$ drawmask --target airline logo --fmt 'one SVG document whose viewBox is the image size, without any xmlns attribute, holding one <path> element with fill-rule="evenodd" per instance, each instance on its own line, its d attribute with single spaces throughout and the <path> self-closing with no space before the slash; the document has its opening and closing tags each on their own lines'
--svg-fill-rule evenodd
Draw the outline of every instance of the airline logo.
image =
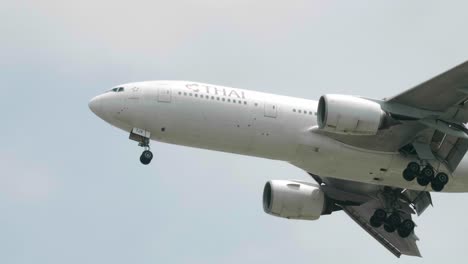
<svg viewBox="0 0 468 264">
<path fill-rule="evenodd" d="M 235 89 L 222 87 L 215 86 L 211 85 L 207 85 L 195 83 L 191 83 L 186 85 L 186 88 L 196 93 L 203 92 L 207 94 L 238 98 L 239 99 L 245 99 L 245 95 L 244 91 L 240 91 Z"/>
</svg>

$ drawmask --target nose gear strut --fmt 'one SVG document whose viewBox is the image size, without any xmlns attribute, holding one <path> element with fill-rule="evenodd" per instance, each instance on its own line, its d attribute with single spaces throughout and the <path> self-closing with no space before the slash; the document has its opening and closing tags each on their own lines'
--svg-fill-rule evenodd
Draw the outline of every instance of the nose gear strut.
<svg viewBox="0 0 468 264">
<path fill-rule="evenodd" d="M 131 132 L 130 133 L 129 139 L 133 140 L 138 142 L 138 146 L 145 148 L 140 157 L 140 162 L 144 165 L 148 165 L 151 161 L 153 158 L 153 154 L 150 150 L 150 132 L 142 129 L 137 128 L 133 128 Z"/>
</svg>

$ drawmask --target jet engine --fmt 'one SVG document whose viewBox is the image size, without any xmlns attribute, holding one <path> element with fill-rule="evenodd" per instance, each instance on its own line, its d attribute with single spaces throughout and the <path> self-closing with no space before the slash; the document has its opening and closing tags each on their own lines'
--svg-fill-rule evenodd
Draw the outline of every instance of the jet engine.
<svg viewBox="0 0 468 264">
<path fill-rule="evenodd" d="M 357 97 L 345 95 L 340 95 L 330 94 L 321 97 L 318 105 L 317 118 L 319 128 L 325 131 L 339 134 L 354 135 L 376 135 L 380 128 L 384 126 L 386 119 L 386 114 L 378 103 L 372 101 Z"/>
<path fill-rule="evenodd" d="M 311 220 L 318 220 L 322 214 L 331 214 L 328 211 L 330 198 L 329 200 L 318 186 L 311 184 L 307 184 L 299 182 L 283 180 L 273 180 L 266 183 L 263 194 L 263 203 L 264 211 L 268 214 L 288 219 Z"/>
</svg>

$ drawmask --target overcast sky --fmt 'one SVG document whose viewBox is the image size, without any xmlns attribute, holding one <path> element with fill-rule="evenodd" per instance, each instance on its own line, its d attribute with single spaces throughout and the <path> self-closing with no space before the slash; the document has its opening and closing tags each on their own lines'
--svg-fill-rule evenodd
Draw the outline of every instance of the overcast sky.
<svg viewBox="0 0 468 264">
<path fill-rule="evenodd" d="M 395 258 L 343 213 L 337 213 L 314 222 L 297 222 L 272 217 L 263 212 L 261 201 L 264 183 L 271 179 L 291 179 L 312 180 L 303 172 L 287 163 L 156 143 L 152 143 L 155 158 L 150 166 L 144 167 L 139 162 L 140 148 L 123 132 L 108 125 L 90 112 L 87 105 L 90 98 L 117 84 L 135 81 L 166 79 L 190 80 L 313 99 L 327 93 L 339 93 L 381 98 L 394 95 L 468 59 L 468 1 L 293 0 L 285 1 L 247 0 L 95 1 L 50 1 L 0 0 L 0 79 L 1 83 L 0 192 L 0 264 L 165 263 L 336 263 L 351 260 L 361 263 L 395 263 Z M 467 194 L 437 194 L 433 196 L 435 206 L 416 219 L 420 250 L 426 259 L 404 258 L 398 263 L 441 263 L 451 259 L 455 261 L 468 257 L 465 238 L 468 234 Z"/>
</svg>

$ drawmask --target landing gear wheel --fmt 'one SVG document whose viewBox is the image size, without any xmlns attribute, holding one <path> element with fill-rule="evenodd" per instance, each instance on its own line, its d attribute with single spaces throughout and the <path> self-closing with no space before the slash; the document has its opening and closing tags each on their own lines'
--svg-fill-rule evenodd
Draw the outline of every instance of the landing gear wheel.
<svg viewBox="0 0 468 264">
<path fill-rule="evenodd" d="M 432 190 L 436 192 L 440 192 L 444 189 L 444 185 L 440 184 L 441 183 L 431 182 L 431 188 L 434 189 Z"/>
<path fill-rule="evenodd" d="M 389 225 L 395 227 L 399 226 L 401 223 L 401 219 L 400 215 L 396 213 L 393 213 L 387 218 L 386 223 Z"/>
<path fill-rule="evenodd" d="M 384 230 L 389 233 L 392 233 L 396 231 L 396 227 L 391 225 L 385 224 L 384 226 Z"/>
<path fill-rule="evenodd" d="M 438 173 L 436 177 L 431 181 L 431 186 L 434 191 L 438 192 L 442 191 L 447 183 L 448 183 L 449 179 L 448 175 L 446 173 L 440 172 L 442 173 Z"/>
<path fill-rule="evenodd" d="M 399 214 L 397 213 L 392 213 L 391 215 L 386 218 L 384 226 L 385 231 L 389 232 L 387 233 L 392 233 L 396 231 L 397 227 L 401 224 L 401 218 Z"/>
<path fill-rule="evenodd" d="M 433 178 L 435 173 L 434 174 L 434 169 L 430 166 L 429 165 L 427 166 L 426 167 L 422 169 L 421 174 L 423 176 L 427 178 L 431 179 Z"/>
<path fill-rule="evenodd" d="M 407 167 L 403 172 L 403 177 L 406 181 L 410 182 L 412 181 L 419 175 L 420 171 L 420 166 L 418 163 L 414 162 L 410 162 Z"/>
<path fill-rule="evenodd" d="M 372 227 L 377 228 L 381 227 L 385 221 L 387 213 L 382 209 L 377 209 L 374 213 L 370 220 L 370 223 Z"/>
<path fill-rule="evenodd" d="M 414 162 L 410 162 L 407 167 L 407 169 L 408 169 L 414 173 L 415 174 L 419 174 L 420 170 L 420 165 L 418 163 Z"/>
<path fill-rule="evenodd" d="M 379 220 L 374 216 L 373 215 L 370 219 L 370 225 L 375 228 L 378 228 L 382 226 L 383 223 L 384 222 Z"/>
<path fill-rule="evenodd" d="M 424 168 L 423 168 L 420 174 L 417 178 L 417 182 L 422 186 L 426 186 L 433 181 L 434 177 L 434 169 L 429 165 L 428 165 Z"/>
<path fill-rule="evenodd" d="M 140 159 L 141 163 L 145 165 L 148 165 L 151 161 L 153 159 L 153 155 L 151 151 L 147 150 L 146 150 L 141 154 Z"/>
<path fill-rule="evenodd" d="M 405 220 L 404 220 L 400 226 L 399 225 L 398 232 L 399 236 L 403 238 L 407 238 L 413 231 L 415 227 L 415 225 L 413 221 L 409 219 Z"/>
<path fill-rule="evenodd" d="M 416 175 L 413 171 L 408 168 L 403 171 L 403 177 L 405 180 L 409 182 L 413 181 L 416 177 Z"/>
<path fill-rule="evenodd" d="M 448 175 L 446 173 L 440 172 L 442 173 L 438 173 L 435 179 L 435 180 L 444 185 L 446 185 L 448 183 L 449 179 Z"/>
<path fill-rule="evenodd" d="M 377 220 L 382 221 L 382 222 L 385 221 L 387 213 L 386 214 L 385 210 L 381 209 L 378 209 L 375 211 L 373 216 L 375 216 Z"/>
<path fill-rule="evenodd" d="M 432 179 L 425 176 L 425 175 L 421 175 L 417 177 L 417 181 L 419 185 L 423 186 L 427 186 L 431 181 Z"/>
</svg>

